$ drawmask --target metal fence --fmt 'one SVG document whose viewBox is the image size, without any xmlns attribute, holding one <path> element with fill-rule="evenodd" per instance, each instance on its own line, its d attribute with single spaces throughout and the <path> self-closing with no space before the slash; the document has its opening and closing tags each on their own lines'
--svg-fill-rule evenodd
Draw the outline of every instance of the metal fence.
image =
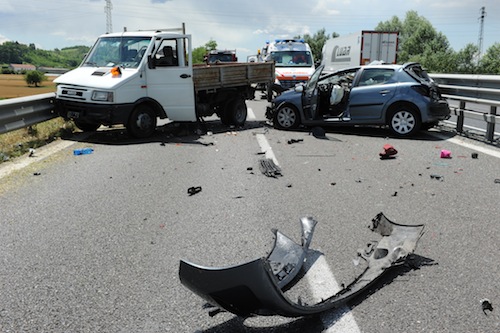
<svg viewBox="0 0 500 333">
<path fill-rule="evenodd" d="M 47 94 L 42 94 L 24 97 L 0 100 L 0 134 L 18 129 L 27 127 L 56 117 L 57 115 L 53 112 L 54 106 L 55 93 L 45 93 Z"/>
<path fill-rule="evenodd" d="M 450 100 L 458 101 L 458 107 L 452 107 L 452 113 L 457 116 L 456 130 L 460 133 L 464 131 L 464 122 L 465 118 L 478 120 L 486 122 L 486 126 L 485 137 L 487 141 L 494 142 L 495 130 L 495 124 L 500 122 L 500 115 L 497 114 L 497 107 L 500 106 L 500 75 L 472 75 L 450 74 L 431 74 L 430 76 L 438 83 L 444 97 Z M 488 107 L 490 112 L 478 111 L 477 105 L 484 105 Z"/>
</svg>

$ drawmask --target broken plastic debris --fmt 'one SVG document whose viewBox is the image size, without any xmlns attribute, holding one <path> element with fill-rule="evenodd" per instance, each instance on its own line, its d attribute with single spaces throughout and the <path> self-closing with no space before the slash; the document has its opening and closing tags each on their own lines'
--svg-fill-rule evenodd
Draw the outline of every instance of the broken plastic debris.
<svg viewBox="0 0 500 333">
<path fill-rule="evenodd" d="M 291 144 L 301 142 L 304 140 L 302 139 L 291 139 L 286 142 L 289 144 Z"/>
<path fill-rule="evenodd" d="M 451 158 L 451 151 L 443 149 L 442 151 L 441 149 L 440 157 L 443 158 L 447 158 L 447 159 Z"/>
<path fill-rule="evenodd" d="M 220 268 L 200 266 L 181 259 L 179 267 L 179 277 L 182 284 L 212 305 L 243 317 L 255 315 L 294 317 L 314 315 L 343 306 L 350 300 L 366 290 L 389 268 L 405 263 L 409 255 L 413 253 L 423 233 L 424 225 L 400 225 L 389 220 L 380 212 L 372 221 L 371 230 L 383 237 L 377 242 L 371 242 L 368 248 L 360 252 L 359 258 L 367 262 L 367 268 L 351 283 L 344 286 L 338 293 L 315 304 L 309 305 L 300 301 L 292 302 L 282 291 L 297 277 L 306 259 L 316 222 L 312 217 L 301 218 L 302 234 L 300 245 L 276 230 L 274 247 L 268 256 L 238 265 Z"/>
<path fill-rule="evenodd" d="M 187 193 L 191 196 L 198 193 L 202 191 L 202 190 L 201 186 L 197 186 L 199 187 L 192 187 L 188 188 Z"/>
<path fill-rule="evenodd" d="M 487 299 L 482 299 L 480 301 L 482 308 L 483 311 L 486 315 L 486 310 L 491 311 L 493 311 L 492 303 Z"/>
<path fill-rule="evenodd" d="M 75 149 L 73 152 L 74 155 L 81 155 L 92 154 L 94 150 L 93 148 L 85 148 L 81 149 Z"/>
<path fill-rule="evenodd" d="M 259 167 L 261 172 L 265 175 L 269 177 L 272 177 L 277 178 L 278 176 L 282 176 L 281 169 L 280 167 L 276 165 L 272 159 L 263 159 L 259 160 Z"/>
<path fill-rule="evenodd" d="M 397 155 L 397 151 L 392 145 L 388 144 L 384 144 L 382 152 L 379 153 L 381 159 L 386 159 L 395 158 L 396 153 Z"/>
<path fill-rule="evenodd" d="M 441 180 L 439 181 L 444 181 L 444 176 L 435 174 L 431 174 L 430 177 L 432 179 Z"/>
<path fill-rule="evenodd" d="M 478 157 L 478 153 L 472 153 L 471 156 L 473 159 L 477 159 Z"/>
</svg>

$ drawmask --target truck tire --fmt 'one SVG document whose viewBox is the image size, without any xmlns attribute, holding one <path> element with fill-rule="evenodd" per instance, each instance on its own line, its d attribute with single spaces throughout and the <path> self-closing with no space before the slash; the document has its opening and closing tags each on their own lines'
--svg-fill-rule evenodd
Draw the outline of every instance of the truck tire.
<svg viewBox="0 0 500 333">
<path fill-rule="evenodd" d="M 245 100 L 241 98 L 236 98 L 229 101 L 225 108 L 223 117 L 221 117 L 221 121 L 227 125 L 233 125 L 238 127 L 244 125 L 247 117 L 247 108 Z"/>
<path fill-rule="evenodd" d="M 85 132 L 92 132 L 97 130 L 101 125 L 100 123 L 92 122 L 88 122 L 76 119 L 74 121 L 76 127 Z"/>
<path fill-rule="evenodd" d="M 127 130 L 131 136 L 138 138 L 144 138 L 149 137 L 155 132 L 157 121 L 157 117 L 155 112 L 152 108 L 144 104 L 142 104 L 135 107 L 130 116 L 127 126 Z"/>
<path fill-rule="evenodd" d="M 388 125 L 390 129 L 396 136 L 401 137 L 408 137 L 412 136 L 420 130 L 421 125 L 421 121 L 418 112 L 412 107 L 403 105 L 396 108 L 389 114 Z"/>
</svg>

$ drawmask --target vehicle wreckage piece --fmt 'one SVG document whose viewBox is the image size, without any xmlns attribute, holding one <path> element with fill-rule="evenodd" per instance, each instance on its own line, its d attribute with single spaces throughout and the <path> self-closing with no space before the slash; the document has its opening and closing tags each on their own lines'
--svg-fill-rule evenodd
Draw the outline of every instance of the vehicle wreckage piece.
<svg viewBox="0 0 500 333">
<path fill-rule="evenodd" d="M 316 304 L 311 305 L 295 303 L 289 300 L 282 290 L 298 273 L 305 259 L 306 253 L 310 244 L 316 221 L 311 218 L 302 218 L 302 246 L 297 244 L 279 232 L 275 231 L 276 238 L 273 250 L 267 258 L 261 258 L 239 265 L 222 268 L 216 268 L 204 267 L 181 260 L 179 274 L 181 282 L 189 289 L 212 304 L 242 317 L 257 315 L 279 315 L 287 317 L 297 317 L 317 314 L 327 310 L 338 308 L 367 288 L 389 268 L 404 263 L 408 255 L 414 252 L 418 241 L 423 233 L 424 225 L 400 225 L 389 220 L 380 212 L 372 221 L 371 230 L 380 234 L 383 238 L 378 242 L 372 242 L 362 251 L 358 254 L 368 262 L 367 268 L 350 284 L 334 295 Z"/>
</svg>

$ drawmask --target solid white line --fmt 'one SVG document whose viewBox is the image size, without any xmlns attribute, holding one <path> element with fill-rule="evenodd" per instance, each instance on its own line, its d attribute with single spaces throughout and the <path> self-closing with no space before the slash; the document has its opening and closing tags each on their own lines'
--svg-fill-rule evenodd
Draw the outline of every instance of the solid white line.
<svg viewBox="0 0 500 333">
<path fill-rule="evenodd" d="M 247 120 L 251 120 L 252 121 L 256 120 L 256 117 L 252 109 L 251 108 L 247 108 Z"/>
<path fill-rule="evenodd" d="M 341 290 L 323 255 L 321 255 L 310 268 L 306 268 L 307 272 L 305 276 L 309 284 L 313 297 L 316 302 L 319 302 L 334 295 Z M 361 332 L 355 320 L 353 315 L 348 306 L 342 306 L 336 310 L 322 314 L 321 319 L 325 328 L 324 333 L 359 333 Z M 305 265 L 307 266 L 307 260 Z"/>
<path fill-rule="evenodd" d="M 261 147 L 261 152 L 265 152 L 265 157 L 269 159 L 272 159 L 274 163 L 278 166 L 279 166 L 279 164 L 273 152 L 272 148 L 269 144 L 264 134 L 256 134 L 256 137 L 260 147 Z"/>
</svg>

